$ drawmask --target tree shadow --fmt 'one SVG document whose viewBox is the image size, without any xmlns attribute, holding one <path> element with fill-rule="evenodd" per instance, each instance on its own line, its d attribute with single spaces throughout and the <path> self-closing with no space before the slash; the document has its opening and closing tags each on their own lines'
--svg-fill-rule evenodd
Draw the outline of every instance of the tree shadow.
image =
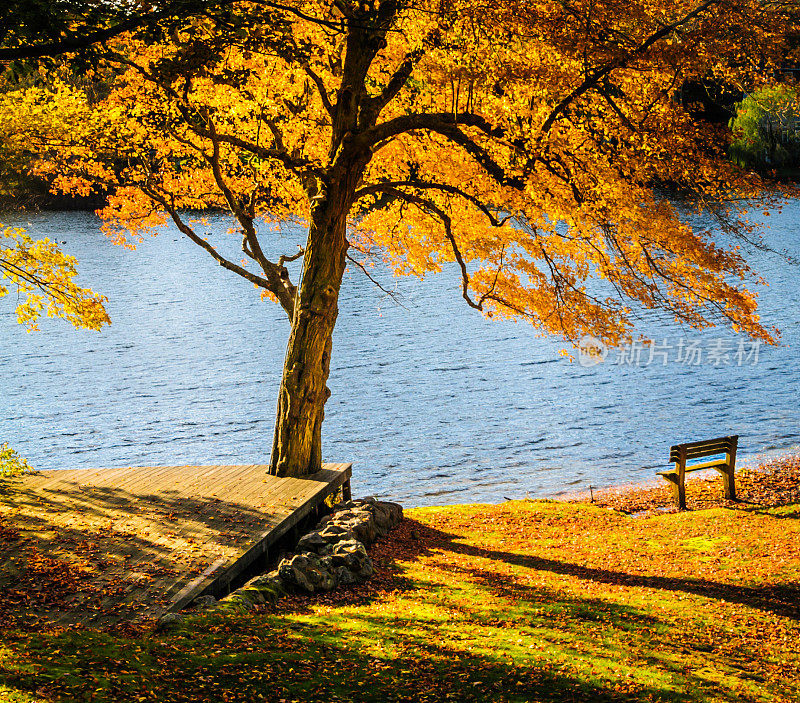
<svg viewBox="0 0 800 703">
<path fill-rule="evenodd" d="M 256 508 L 250 503 L 168 489 L 157 491 L 83 485 L 73 480 L 62 480 L 49 492 L 35 482 L 20 480 L 6 486 L 0 504 L 0 589 L 13 595 L 0 600 L 0 620 L 37 628 L 45 621 L 100 623 L 107 624 L 163 607 L 174 593 L 218 560 L 226 560 L 248 549 L 261 533 L 280 518 L 278 513 L 268 507 Z"/>
<path fill-rule="evenodd" d="M 191 619 L 175 633 L 140 638 L 84 630 L 62 634 L 11 634 L 4 639 L 20 665 L 13 670 L 0 666 L 0 681 L 44 699 L 79 699 L 84 690 L 92 690 L 95 701 L 145 700 L 310 701 L 594 701 L 601 703 L 644 701 L 704 701 L 710 699 L 726 702 L 755 700 L 742 692 L 721 687 L 714 674 L 695 665 L 701 659 L 721 664 L 716 640 L 699 632 L 689 633 L 640 608 L 531 585 L 482 564 L 447 557 L 436 565 L 455 574 L 455 581 L 477 583 L 479 590 L 455 603 L 445 588 L 424 589 L 405 574 L 401 563 L 446 552 L 608 583 L 620 583 L 709 595 L 692 580 L 651 578 L 458 543 L 458 536 L 406 518 L 389 537 L 370 548 L 379 570 L 375 581 L 336 593 L 288 599 L 276 613 Z M 405 601 L 421 603 L 421 611 L 349 608 L 337 613 L 324 607 L 353 603 L 368 606 L 380 598 L 401 596 L 413 587 L 418 593 Z M 754 676 L 755 659 L 723 657 L 726 669 L 742 679 Z M 514 641 L 500 641 L 512 631 L 523 633 L 527 643 L 553 649 L 542 657 L 514 649 Z M 588 656 L 608 665 L 604 678 L 580 663 Z M 632 679 L 615 672 L 618 665 L 647 669 Z M 730 586 L 704 581 L 715 588 Z M 432 618 L 432 609 L 446 614 Z"/>
<path fill-rule="evenodd" d="M 800 621 L 800 582 L 794 582 L 756 587 L 744 586 L 701 578 L 661 576 L 629 573 L 624 571 L 594 567 L 536 556 L 485 548 L 462 543 L 458 535 L 448 533 L 407 518 L 404 522 L 404 534 L 392 549 L 398 560 L 413 559 L 431 554 L 437 549 L 465 556 L 481 558 L 537 571 L 543 571 L 607 585 L 637 587 L 685 593 L 748 606 L 783 617 Z M 489 571 L 485 571 L 480 578 L 501 593 L 512 586 L 498 581 Z M 457 571 L 462 568 L 453 560 L 449 560 L 441 567 Z"/>
<path fill-rule="evenodd" d="M 326 618 L 304 621 L 268 616 L 208 617 L 190 620 L 179 631 L 148 640 L 81 631 L 56 635 L 46 634 L 39 640 L 12 635 L 7 645 L 16 655 L 17 670 L 0 669 L 0 679 L 17 691 L 24 691 L 47 700 L 79 700 L 85 690 L 93 690 L 92 700 L 101 703 L 124 700 L 173 701 L 225 700 L 234 703 L 298 700 L 306 702 L 353 701 L 376 703 L 408 701 L 508 701 L 626 703 L 637 701 L 704 701 L 709 688 L 713 686 L 716 700 L 727 702 L 750 700 L 737 692 L 721 690 L 701 674 L 683 672 L 681 690 L 649 682 L 594 678 L 588 668 L 577 669 L 560 660 L 518 655 L 510 659 L 504 643 L 476 642 L 476 648 L 446 644 L 438 625 L 428 618 L 405 615 L 401 624 L 391 615 L 348 611 L 349 633 L 334 631 Z M 466 632 L 473 614 L 467 609 L 448 623 L 451 630 Z M 601 653 L 610 662 L 617 653 L 610 649 Z M 575 659 L 586 653 L 574 649 Z M 679 673 L 677 664 L 666 669 Z"/>
<path fill-rule="evenodd" d="M 765 508 L 757 504 L 753 504 L 753 506 L 744 508 L 748 512 L 760 515 L 767 515 L 772 518 L 779 519 L 800 519 L 800 506 L 783 512 L 775 512 L 775 507 Z"/>
<path fill-rule="evenodd" d="M 458 536 L 407 518 L 394 530 L 389 539 L 372 547 L 373 558 L 379 566 L 379 586 L 359 586 L 345 593 L 300 597 L 283 603 L 278 612 L 283 616 L 313 617 L 321 605 L 368 606 L 381 599 L 404 598 L 448 611 L 446 624 L 427 615 L 416 617 L 407 609 L 400 615 L 348 611 L 348 620 L 360 620 L 367 631 L 375 631 L 382 640 L 419 646 L 446 638 L 441 628 L 464 633 L 479 622 L 502 630 L 528 628 L 530 641 L 549 641 L 558 646 L 573 647 L 575 660 L 588 655 L 609 662 L 628 661 L 681 679 L 681 687 L 668 690 L 655 686 L 621 694 L 608 688 L 582 689 L 578 696 L 568 683 L 552 700 L 708 700 L 707 690 L 713 690 L 713 700 L 728 701 L 750 700 L 744 693 L 719 686 L 720 672 L 742 680 L 763 681 L 759 659 L 749 652 L 720 651 L 720 636 L 712 624 L 699 628 L 688 614 L 685 627 L 677 626 L 669 616 L 659 617 L 651 610 L 603 599 L 576 595 L 569 589 L 557 590 L 492 567 L 495 562 L 611 585 L 622 585 L 692 594 L 745 605 L 797 620 L 797 585 L 748 588 L 705 579 L 649 576 L 581 565 L 463 544 Z M 435 561 L 435 569 L 453 574 L 455 578 L 428 584 L 412 581 L 397 563 L 441 556 L 441 551 L 453 554 Z M 479 591 L 469 590 L 472 600 L 443 587 L 442 582 L 479 585 Z M 551 700 L 536 689 L 523 689 L 519 700 Z M 583 643 L 575 644 L 576 638 L 584 638 Z M 498 597 L 502 603 L 492 605 Z"/>
</svg>

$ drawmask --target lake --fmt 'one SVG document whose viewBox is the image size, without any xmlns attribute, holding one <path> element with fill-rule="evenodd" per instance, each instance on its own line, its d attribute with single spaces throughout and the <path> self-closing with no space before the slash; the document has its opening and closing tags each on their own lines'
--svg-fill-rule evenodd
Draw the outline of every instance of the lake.
<svg viewBox="0 0 800 703">
<path fill-rule="evenodd" d="M 421 282 L 374 271 L 384 286 L 396 291 L 403 307 L 388 298 L 357 269 L 346 272 L 335 339 L 324 435 L 325 460 L 354 462 L 353 492 L 371 494 L 412 506 L 560 496 L 596 487 L 653 480 L 655 470 L 666 463 L 670 444 L 739 433 L 741 464 L 797 449 L 800 442 L 800 269 L 773 254 L 756 252 L 749 261 L 771 284 L 761 292 L 761 318 L 783 331 L 780 347 L 758 347 L 721 328 L 699 332 L 665 324 L 657 315 L 643 314 L 640 329 L 659 342 L 653 353 L 634 348 L 609 351 L 604 363 L 592 365 L 579 355 L 573 363 L 558 354 L 563 343 L 537 337 L 528 324 L 486 320 L 460 298 L 458 274 L 453 268 Z M 276 305 L 261 301 L 253 286 L 218 267 L 205 253 L 172 229 L 145 241 L 133 252 L 112 245 L 99 231 L 99 221 L 92 213 L 45 213 L 0 215 L 1 223 L 28 227 L 31 233 L 65 242 L 63 249 L 79 258 L 81 282 L 108 296 L 112 325 L 99 333 L 75 330 L 61 320 L 43 320 L 40 332 L 28 333 L 15 323 L 12 295 L 0 301 L 0 436 L 39 469 L 150 465 L 267 463 L 269 457 L 277 392 L 288 330 L 286 316 Z M 794 201 L 770 219 L 766 239 L 774 247 L 800 255 L 800 202 Z M 267 254 L 292 253 L 304 237 L 288 228 L 271 236 Z M 224 249 L 226 223 L 211 216 L 208 229 Z"/>
</svg>

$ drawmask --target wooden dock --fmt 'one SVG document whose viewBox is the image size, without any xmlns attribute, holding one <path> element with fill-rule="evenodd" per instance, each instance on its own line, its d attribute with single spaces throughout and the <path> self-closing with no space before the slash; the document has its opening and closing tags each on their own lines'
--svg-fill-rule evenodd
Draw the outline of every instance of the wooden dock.
<svg viewBox="0 0 800 703">
<path fill-rule="evenodd" d="M 183 607 L 200 594 L 224 595 L 272 551 L 303 521 L 315 517 L 326 498 L 342 490 L 349 498 L 350 464 L 325 464 L 321 472 L 301 479 L 272 477 L 264 465 L 144 467 L 105 469 L 44 471 L 8 482 L 0 495 L 0 590 L 16 608 L 13 621 L 103 625 L 157 616 Z"/>
</svg>

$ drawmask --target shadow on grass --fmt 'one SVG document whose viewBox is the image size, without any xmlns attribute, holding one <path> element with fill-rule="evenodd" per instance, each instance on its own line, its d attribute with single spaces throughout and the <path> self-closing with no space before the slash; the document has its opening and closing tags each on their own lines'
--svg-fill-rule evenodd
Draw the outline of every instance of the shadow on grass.
<svg viewBox="0 0 800 703">
<path fill-rule="evenodd" d="M 476 701 L 632 703 L 636 701 L 732 702 L 760 700 L 759 694 L 719 684 L 720 669 L 703 670 L 717 643 L 634 607 L 523 584 L 491 570 L 491 564 L 447 557 L 435 561 L 435 569 L 451 572 L 453 586 L 410 579 L 401 562 L 446 552 L 608 583 L 620 583 L 709 595 L 694 582 L 671 578 L 656 586 L 652 578 L 465 545 L 455 536 L 407 518 L 390 538 L 371 549 L 379 571 L 376 581 L 337 593 L 287 600 L 279 613 L 193 619 L 175 633 L 150 635 L 77 631 L 58 634 L 7 632 L 3 639 L 6 653 L 0 656 L 0 682 L 39 700 L 146 701 L 313 702 Z M 756 659 L 724 664 L 740 682 L 750 676 Z M 715 653 L 713 663 L 720 668 L 724 659 Z"/>
<path fill-rule="evenodd" d="M 350 631 L 333 630 L 337 618 L 319 617 L 312 622 L 276 616 L 238 616 L 194 621 L 176 633 L 151 639 L 130 639 L 87 631 L 40 637 L 13 636 L 6 639 L 6 648 L 14 653 L 14 664 L 0 667 L 0 680 L 14 689 L 36 695 L 36 700 L 147 701 L 226 701 L 232 703 L 262 701 L 357 701 L 369 702 L 420 701 L 514 701 L 565 702 L 704 701 L 709 681 L 697 675 L 684 675 L 680 692 L 665 685 L 635 683 L 624 678 L 603 680 L 569 663 L 586 653 L 577 649 L 563 657 L 509 656 L 508 642 L 488 640 L 477 642 L 472 651 L 442 644 L 441 624 L 422 616 L 405 615 L 400 623 L 392 616 L 361 612 L 347 614 Z M 465 632 L 471 621 L 469 612 L 447 624 L 450 629 Z M 746 701 L 741 695 L 716 690 L 714 701 Z M 613 650 L 602 652 L 611 661 Z"/>
<path fill-rule="evenodd" d="M 495 550 L 474 546 L 457 541 L 460 537 L 437 530 L 417 522 L 412 529 L 420 535 L 418 553 L 414 555 L 414 542 L 407 549 L 404 558 L 412 558 L 434 549 L 446 550 L 456 554 L 502 562 L 532 570 L 549 572 L 603 584 L 639 587 L 691 594 L 744 605 L 795 620 L 800 620 L 800 582 L 759 587 L 748 587 L 700 578 L 657 576 L 634 574 L 616 570 L 593 567 L 531 555 Z"/>
<path fill-rule="evenodd" d="M 785 511 L 780 511 L 773 508 L 764 508 L 761 506 L 757 506 L 750 508 L 746 508 L 747 511 L 760 515 L 767 515 L 772 518 L 779 519 L 800 519 L 800 507 Z"/>
<path fill-rule="evenodd" d="M 121 488 L 105 485 L 84 485 L 74 480 L 61 480 L 51 485 L 39 474 L 5 483 L 0 505 L 0 589 L 7 597 L 0 599 L 0 622 L 38 626 L 44 621 L 110 623 L 130 617 L 160 602 L 222 555 L 229 556 L 243 550 L 279 515 L 268 508 L 257 509 L 251 504 L 205 495 L 189 495 L 187 490 L 155 489 L 144 480 L 140 487 Z"/>
</svg>

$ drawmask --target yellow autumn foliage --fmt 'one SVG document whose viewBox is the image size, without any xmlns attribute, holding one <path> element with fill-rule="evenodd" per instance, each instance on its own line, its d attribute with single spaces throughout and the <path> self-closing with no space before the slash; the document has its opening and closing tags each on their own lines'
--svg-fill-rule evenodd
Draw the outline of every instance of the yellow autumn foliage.
<svg viewBox="0 0 800 703">
<path fill-rule="evenodd" d="M 0 113 L 22 115 L 14 135 L 42 155 L 35 168 L 63 192 L 84 194 L 95 188 L 111 190 L 104 226 L 117 243 L 133 243 L 171 221 L 204 246 L 183 213 L 209 207 L 229 211 L 252 268 L 225 261 L 213 247 L 205 247 L 220 263 L 249 279 L 290 310 L 294 288 L 282 299 L 281 272 L 254 249 L 259 233 L 289 219 L 312 225 L 320 208 L 336 190 L 351 250 L 380 256 L 399 274 L 425 275 L 455 261 L 462 272 L 464 298 L 487 315 L 528 319 L 539 331 L 574 340 L 589 332 L 614 345 L 631 336 L 630 305 L 665 308 L 678 320 L 699 328 L 720 322 L 767 341 L 775 335 L 759 323 L 752 283 L 757 284 L 734 240 L 753 233 L 745 215 L 750 199 L 763 196 L 763 184 L 726 161 L 719 134 L 673 98 L 682 82 L 709 78 L 739 86 L 753 85 L 789 54 L 783 35 L 791 3 L 767 7 L 757 0 L 653 0 L 581 2 L 456 0 L 450 3 L 295 0 L 279 6 L 237 3 L 230 15 L 191 18 L 157 44 L 124 37 L 109 49 L 107 59 L 120 73 L 108 97 L 91 106 L 79 91 L 61 84 L 1 97 Z M 716 217 L 727 242 L 693 224 L 686 209 Z M 659 183 L 688 191 L 690 198 L 679 208 L 658 190 Z"/>
<path fill-rule="evenodd" d="M 104 306 L 107 299 L 75 283 L 77 259 L 62 252 L 56 242 L 46 239 L 34 240 L 22 229 L 0 225 L 0 298 L 15 292 L 17 297 L 16 314 L 18 322 L 31 330 L 37 329 L 37 323 L 41 316 L 63 318 L 78 328 L 97 330 L 110 321 Z"/>
</svg>

